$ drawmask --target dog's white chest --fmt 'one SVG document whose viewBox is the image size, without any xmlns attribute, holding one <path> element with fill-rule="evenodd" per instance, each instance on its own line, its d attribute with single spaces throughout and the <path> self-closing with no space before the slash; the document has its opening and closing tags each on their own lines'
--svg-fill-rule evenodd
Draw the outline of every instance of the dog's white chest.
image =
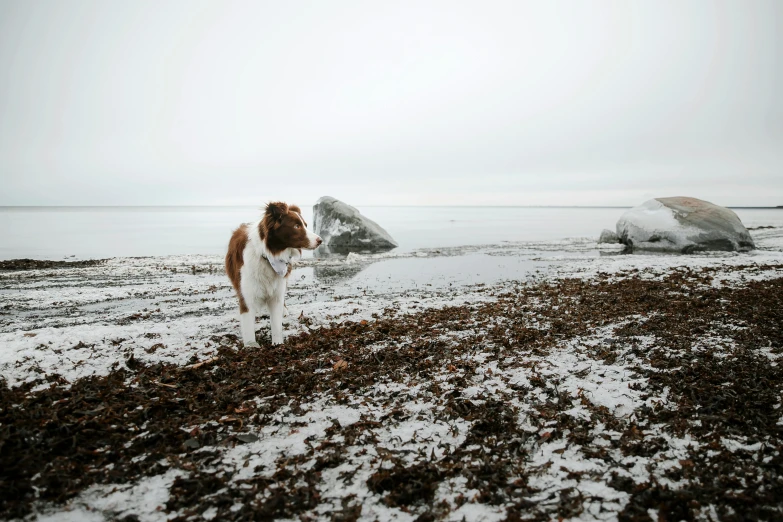
<svg viewBox="0 0 783 522">
<path fill-rule="evenodd" d="M 269 300 L 282 301 L 286 286 L 285 278 L 280 276 L 273 268 L 268 261 L 248 245 L 244 253 L 245 262 L 240 272 L 242 293 L 249 307 L 258 313 L 260 308 L 268 306 Z"/>
</svg>

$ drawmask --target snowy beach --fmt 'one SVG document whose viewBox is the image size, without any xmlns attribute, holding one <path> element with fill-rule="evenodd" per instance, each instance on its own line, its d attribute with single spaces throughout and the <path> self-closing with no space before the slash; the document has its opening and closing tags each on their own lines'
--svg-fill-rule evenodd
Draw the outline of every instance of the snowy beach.
<svg viewBox="0 0 783 522">
<path fill-rule="evenodd" d="M 134 1 L 126 2 L 1 0 L 0 13 L 0 522 L 251 522 L 783 521 L 783 1 L 576 2 L 569 0 L 408 2 Z"/>
<path fill-rule="evenodd" d="M 516 243 L 301 261 L 290 282 L 285 348 L 268 346 L 268 320 L 260 321 L 261 350 L 240 347 L 236 304 L 218 255 L 110 259 L 87 267 L 0 271 L 0 370 L 5 381 L 2 408 L 4 518 L 25 517 L 40 520 L 214 520 L 258 518 L 368 520 L 638 519 L 675 518 L 777 518 L 783 514 L 781 376 L 783 228 L 754 231 L 759 249 L 749 254 L 621 255 L 616 247 L 601 251 L 590 241 Z"/>
</svg>

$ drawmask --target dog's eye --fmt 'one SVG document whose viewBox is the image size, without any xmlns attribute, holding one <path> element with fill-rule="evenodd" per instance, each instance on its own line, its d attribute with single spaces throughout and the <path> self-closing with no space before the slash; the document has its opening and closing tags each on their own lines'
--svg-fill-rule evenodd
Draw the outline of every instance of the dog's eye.
<svg viewBox="0 0 783 522">
<path fill-rule="evenodd" d="M 297 229 L 301 228 L 299 224 L 296 224 L 294 228 Z"/>
</svg>

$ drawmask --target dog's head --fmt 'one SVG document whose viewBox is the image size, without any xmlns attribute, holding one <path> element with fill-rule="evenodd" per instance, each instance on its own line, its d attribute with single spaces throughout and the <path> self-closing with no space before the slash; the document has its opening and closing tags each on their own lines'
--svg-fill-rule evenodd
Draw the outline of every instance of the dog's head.
<svg viewBox="0 0 783 522">
<path fill-rule="evenodd" d="M 259 225 L 259 232 L 266 244 L 267 249 L 274 255 L 278 254 L 288 248 L 307 249 L 314 249 L 322 243 L 322 238 L 307 230 L 307 224 L 302 217 L 300 208 L 295 205 L 290 205 L 280 202 L 267 203 L 262 220 Z"/>
</svg>

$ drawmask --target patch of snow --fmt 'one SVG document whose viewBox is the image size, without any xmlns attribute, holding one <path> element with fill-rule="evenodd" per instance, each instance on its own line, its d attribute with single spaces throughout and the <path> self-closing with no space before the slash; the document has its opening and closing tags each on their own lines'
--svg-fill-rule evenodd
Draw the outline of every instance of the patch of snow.
<svg viewBox="0 0 783 522">
<path fill-rule="evenodd" d="M 734 453 L 738 451 L 755 452 L 762 450 L 762 443 L 758 442 L 753 444 L 747 444 L 735 439 L 731 439 L 723 437 L 721 440 L 722 445 L 730 452 Z"/>
<path fill-rule="evenodd" d="M 495 506 L 471 502 L 467 502 L 455 510 L 450 512 L 446 520 L 456 522 L 460 522 L 464 520 L 488 522 L 494 522 L 506 519 L 506 511 L 504 507 L 500 506 Z"/>
<path fill-rule="evenodd" d="M 135 515 L 145 522 L 163 522 L 177 516 L 177 512 L 167 514 L 164 509 L 169 497 L 169 489 L 176 478 L 185 475 L 181 470 L 171 469 L 164 474 L 145 478 L 134 484 L 115 484 L 92 486 L 64 506 L 38 514 L 32 519 L 38 522 L 81 521 L 92 522 L 114 520 L 130 515 Z"/>
</svg>

